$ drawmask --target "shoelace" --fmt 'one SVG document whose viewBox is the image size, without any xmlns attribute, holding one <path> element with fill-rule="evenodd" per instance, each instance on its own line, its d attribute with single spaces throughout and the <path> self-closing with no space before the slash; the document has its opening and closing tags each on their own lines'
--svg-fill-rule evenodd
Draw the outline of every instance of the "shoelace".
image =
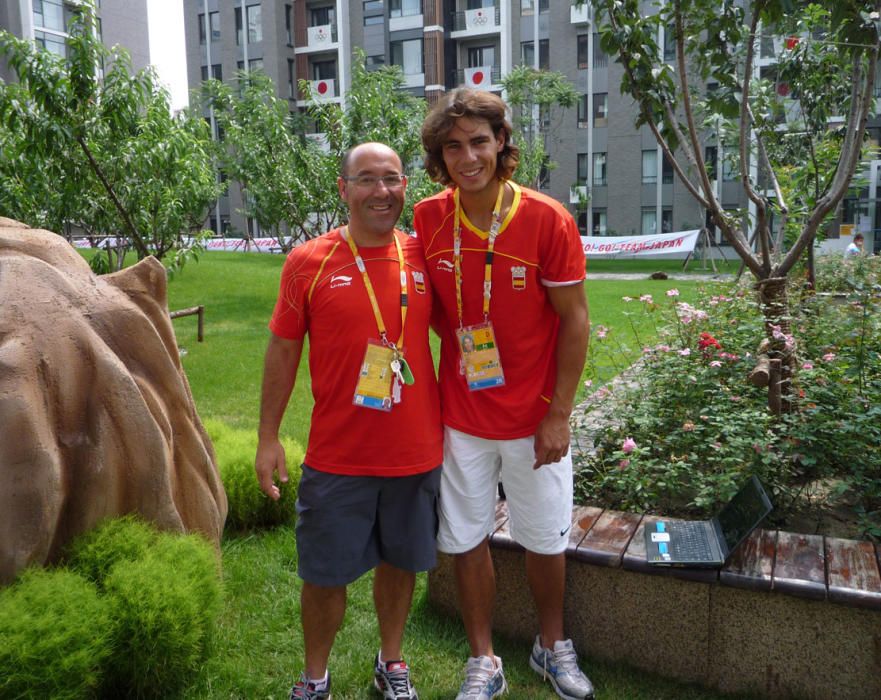
<svg viewBox="0 0 881 700">
<path fill-rule="evenodd" d="M 319 697 L 319 693 L 324 691 L 316 691 L 314 685 L 301 680 L 293 687 L 290 696 L 290 700 L 310 700 Z"/>
<path fill-rule="evenodd" d="M 571 674 L 574 671 L 578 671 L 577 655 L 574 649 L 570 647 L 559 651 L 554 650 L 553 655 L 559 669 Z"/>
<path fill-rule="evenodd" d="M 396 697 L 410 698 L 411 694 L 411 688 L 409 680 L 409 670 L 405 663 L 398 664 L 393 664 L 394 668 L 390 669 L 387 665 L 385 675 Z"/>
<path fill-rule="evenodd" d="M 479 692 L 483 687 L 486 681 L 492 677 L 492 671 L 489 671 L 481 666 L 478 660 L 467 665 L 466 672 L 466 677 L 462 689 L 469 693 L 475 691 Z"/>
</svg>

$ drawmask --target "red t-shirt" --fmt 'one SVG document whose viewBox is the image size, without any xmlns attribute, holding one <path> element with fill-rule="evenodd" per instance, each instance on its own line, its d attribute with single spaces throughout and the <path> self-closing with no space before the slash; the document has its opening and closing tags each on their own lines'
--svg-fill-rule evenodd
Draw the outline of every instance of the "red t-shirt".
<svg viewBox="0 0 881 700">
<path fill-rule="evenodd" d="M 489 319 L 493 324 L 506 385 L 473 392 L 469 390 L 464 375 L 460 373 L 460 353 L 454 332 L 458 326 L 453 259 L 454 198 L 452 188 L 416 204 L 414 224 L 425 253 L 440 322 L 442 343 L 439 374 L 443 422 L 456 430 L 487 439 L 516 439 L 532 435 L 545 415 L 555 387 L 557 334 L 559 319 L 548 298 L 547 287 L 580 283 L 585 277 L 585 256 L 576 223 L 566 209 L 553 199 L 510 182 L 516 194 L 495 241 Z M 462 211 L 461 222 L 463 325 L 467 326 L 483 322 L 483 281 L 488 232 L 476 228 Z"/>
<path fill-rule="evenodd" d="M 309 334 L 309 364 L 314 405 L 305 463 L 316 469 L 337 474 L 376 476 L 403 476 L 427 471 L 442 464 L 442 433 L 437 384 L 428 341 L 432 294 L 421 248 L 416 240 L 396 230 L 404 253 L 408 292 L 408 304 L 403 351 L 416 382 L 402 388 L 401 401 L 388 412 L 353 405 L 353 398 L 368 339 L 379 339 L 378 328 L 361 273 L 357 270 L 353 254 L 337 228 L 294 249 L 288 256 L 282 272 L 279 296 L 269 326 L 272 332 L 283 338 L 300 339 Z M 359 248 L 379 304 L 389 340 L 398 344 L 401 332 L 399 264 L 395 244 Z"/>
</svg>

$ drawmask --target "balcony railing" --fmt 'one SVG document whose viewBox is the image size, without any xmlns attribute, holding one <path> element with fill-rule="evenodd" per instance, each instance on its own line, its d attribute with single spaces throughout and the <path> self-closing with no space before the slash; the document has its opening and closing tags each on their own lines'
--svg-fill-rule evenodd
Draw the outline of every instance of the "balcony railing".
<svg viewBox="0 0 881 700">
<path fill-rule="evenodd" d="M 577 25 L 590 23 L 590 13 L 589 2 L 586 1 L 579 5 L 573 4 L 570 10 L 570 23 Z"/>
</svg>

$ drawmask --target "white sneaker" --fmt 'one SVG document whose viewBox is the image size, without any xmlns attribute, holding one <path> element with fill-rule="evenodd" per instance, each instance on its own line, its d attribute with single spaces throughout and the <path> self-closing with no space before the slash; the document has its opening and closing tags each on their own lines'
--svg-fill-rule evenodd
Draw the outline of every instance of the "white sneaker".
<svg viewBox="0 0 881 700">
<path fill-rule="evenodd" d="M 594 689 L 590 681 L 578 666 L 577 655 L 571 640 L 562 640 L 555 643 L 553 650 L 541 647 L 540 634 L 536 638 L 529 661 L 530 667 L 544 678 L 551 682 L 558 696 L 566 700 L 588 700 L 594 698 Z"/>
<path fill-rule="evenodd" d="M 465 679 L 455 700 L 489 700 L 500 696 L 508 690 L 503 671 L 501 659 L 497 657 L 480 656 L 468 658 L 465 669 Z"/>
</svg>

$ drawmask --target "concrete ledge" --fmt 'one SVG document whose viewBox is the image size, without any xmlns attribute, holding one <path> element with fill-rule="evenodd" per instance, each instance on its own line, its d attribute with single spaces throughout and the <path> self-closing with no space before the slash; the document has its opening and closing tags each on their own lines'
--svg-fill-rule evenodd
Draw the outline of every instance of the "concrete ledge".
<svg viewBox="0 0 881 700">
<path fill-rule="evenodd" d="M 772 698 L 791 697 L 818 699 L 877 700 L 881 695 L 881 572 L 878 548 L 871 543 L 763 530 L 755 531 L 724 569 L 649 568 L 644 559 L 642 526 L 656 518 L 587 507 L 575 508 L 567 558 L 566 625 L 579 651 L 592 657 L 625 662 L 642 669 L 727 692 L 743 692 Z M 523 570 L 523 549 L 508 535 L 506 505 L 500 502 L 490 544 L 498 578 L 494 628 L 501 633 L 531 642 L 535 634 L 534 610 Z M 439 554 L 439 566 L 429 575 L 429 598 L 433 605 L 450 614 L 457 614 L 452 558 Z"/>
</svg>

